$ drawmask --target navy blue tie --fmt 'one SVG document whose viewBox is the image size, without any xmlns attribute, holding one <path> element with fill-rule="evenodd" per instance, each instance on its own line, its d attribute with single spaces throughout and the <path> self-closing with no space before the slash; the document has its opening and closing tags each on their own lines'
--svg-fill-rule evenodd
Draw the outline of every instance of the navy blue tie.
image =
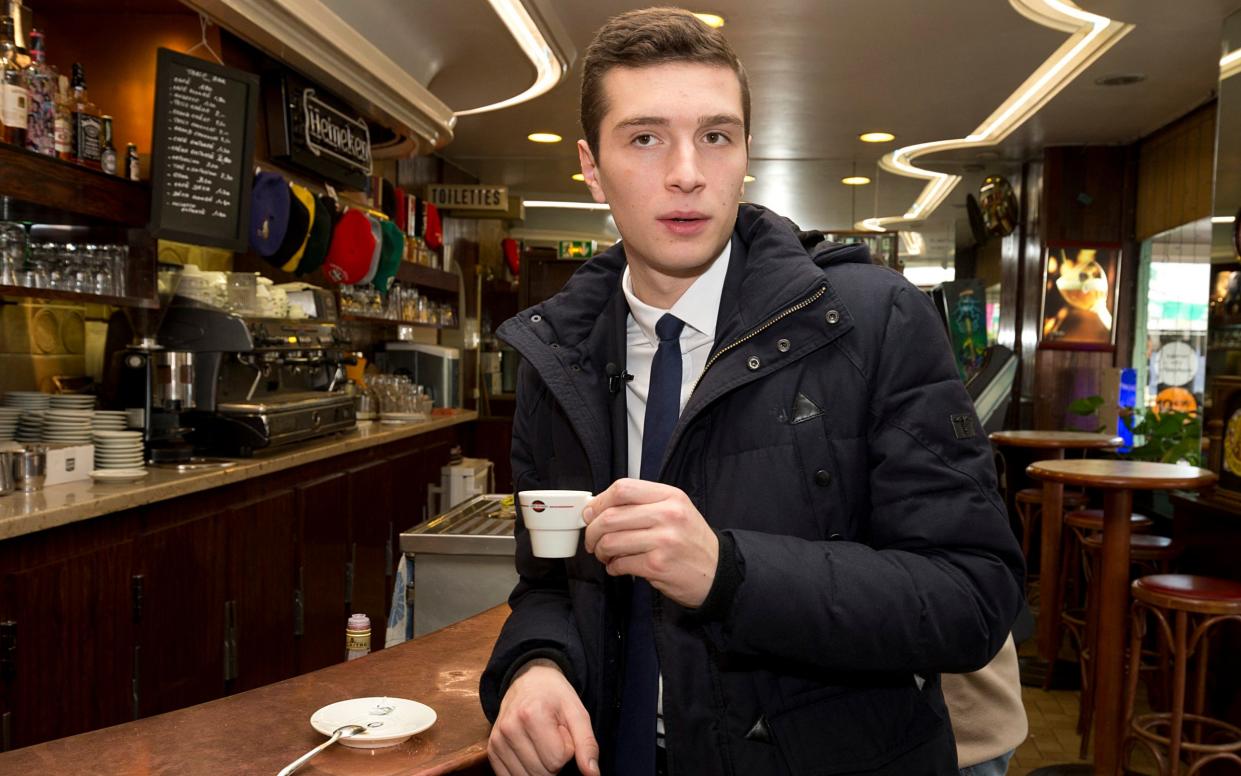
<svg viewBox="0 0 1241 776">
<path fill-rule="evenodd" d="M 655 773 L 656 719 L 659 668 L 654 639 L 651 586 L 644 579 L 634 578 L 627 630 L 625 674 L 622 690 L 621 711 L 617 743 L 617 773 L 626 776 L 651 776 Z M 652 364 L 644 421 L 640 476 L 645 480 L 658 480 L 666 446 L 679 418 L 682 380 L 682 359 L 679 338 L 685 323 L 670 314 L 664 314 L 656 324 L 659 345 Z"/>
</svg>

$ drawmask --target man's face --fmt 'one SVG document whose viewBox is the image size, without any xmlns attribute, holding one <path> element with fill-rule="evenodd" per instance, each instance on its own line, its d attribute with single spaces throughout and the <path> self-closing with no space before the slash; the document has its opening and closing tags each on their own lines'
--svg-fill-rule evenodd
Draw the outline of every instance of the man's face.
<svg viewBox="0 0 1241 776">
<path fill-rule="evenodd" d="M 598 159 L 583 140 L 578 143 L 583 173 L 596 201 L 608 203 L 625 245 L 627 257 L 633 272 L 649 271 L 670 278 L 694 278 L 707 269 L 729 239 L 734 226 L 748 160 L 740 82 L 728 67 L 691 63 L 670 63 L 638 68 L 613 68 L 602 79 L 608 107 L 600 127 Z"/>
</svg>

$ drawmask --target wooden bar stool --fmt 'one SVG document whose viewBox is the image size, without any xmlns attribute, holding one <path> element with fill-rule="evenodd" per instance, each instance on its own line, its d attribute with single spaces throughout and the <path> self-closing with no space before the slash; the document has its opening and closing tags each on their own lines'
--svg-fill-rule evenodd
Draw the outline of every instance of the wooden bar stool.
<svg viewBox="0 0 1241 776">
<path fill-rule="evenodd" d="M 1078 732 L 1081 738 L 1079 755 L 1083 760 L 1088 752 L 1094 705 L 1093 656 L 1097 638 L 1094 625 L 1098 604 L 1097 586 L 1090 583 L 1099 576 L 1103 543 L 1102 532 L 1085 535 L 1081 542 L 1081 551 L 1085 556 L 1085 578 L 1086 596 L 1084 608 L 1066 609 L 1062 614 L 1062 621 L 1068 629 L 1077 647 L 1082 688 L 1079 703 Z M 1138 575 L 1167 573 L 1181 551 L 1169 537 L 1145 534 L 1132 534 L 1129 541 L 1131 567 Z M 1142 666 L 1140 670 L 1163 671 L 1167 660 L 1157 658 L 1153 664 Z M 1135 514 L 1133 518 L 1142 518 L 1148 528 L 1151 520 Z M 1136 530 L 1141 521 L 1134 519 L 1130 523 Z"/>
<path fill-rule="evenodd" d="M 1062 592 L 1062 611 L 1083 610 L 1087 598 L 1082 580 L 1083 574 L 1089 567 L 1089 559 L 1083 546 L 1084 540 L 1103 531 L 1103 509 L 1077 509 L 1066 514 L 1064 524 L 1070 531 L 1062 533 L 1061 562 L 1059 576 L 1059 588 Z M 1132 533 L 1145 533 L 1154 522 L 1144 515 L 1136 513 L 1130 516 L 1130 528 Z"/>
<path fill-rule="evenodd" d="M 1208 636 L 1215 626 L 1224 621 L 1241 622 L 1241 583 L 1216 578 L 1174 574 L 1159 574 L 1140 578 L 1132 583 L 1131 590 L 1134 601 L 1129 673 L 1125 699 L 1125 718 L 1128 722 L 1122 762 L 1126 761 L 1134 745 L 1141 744 L 1154 756 L 1162 774 L 1177 776 L 1182 773 L 1182 756 L 1188 759 L 1187 776 L 1193 776 L 1209 763 L 1228 760 L 1241 769 L 1241 728 L 1222 720 L 1204 716 L 1208 655 Z M 1173 660 L 1173 684 L 1170 712 L 1133 715 L 1142 642 L 1149 616 L 1154 618 L 1156 638 L 1170 646 Z M 1192 713 L 1186 713 L 1186 686 L 1190 659 L 1196 659 L 1195 695 Z"/>
<path fill-rule="evenodd" d="M 1021 489 L 1016 493 L 1015 502 L 1022 529 L 1022 550 L 1028 562 L 1030 557 L 1030 552 L 1034 539 L 1037 535 L 1036 528 L 1042 512 L 1043 491 L 1041 487 Z M 1082 509 L 1087 505 L 1087 499 L 1084 493 L 1065 490 L 1063 497 L 1063 507 L 1066 511 Z"/>
</svg>

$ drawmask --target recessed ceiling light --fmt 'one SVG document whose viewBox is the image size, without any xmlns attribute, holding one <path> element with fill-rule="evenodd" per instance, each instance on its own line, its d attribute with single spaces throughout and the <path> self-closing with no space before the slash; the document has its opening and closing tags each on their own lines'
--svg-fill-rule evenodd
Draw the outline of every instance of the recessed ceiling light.
<svg viewBox="0 0 1241 776">
<path fill-rule="evenodd" d="M 563 137 L 555 133 L 545 132 L 536 132 L 528 135 L 528 140 L 538 143 L 556 143 L 562 141 Z"/>
<path fill-rule="evenodd" d="M 695 12 L 693 15 L 709 27 L 716 28 L 721 28 L 726 23 L 722 16 L 716 14 Z"/>
<path fill-rule="evenodd" d="M 579 182 L 584 182 L 585 180 L 583 173 L 576 173 L 571 176 L 572 180 Z"/>
<path fill-rule="evenodd" d="M 755 177 L 751 175 L 745 175 L 743 179 L 743 181 L 747 183 L 755 181 Z"/>
<path fill-rule="evenodd" d="M 864 176 L 849 176 L 841 179 L 841 183 L 846 185 L 859 186 L 871 183 L 871 178 Z"/>
<path fill-rule="evenodd" d="M 864 142 L 875 143 L 891 142 L 895 139 L 894 135 L 887 132 L 878 131 L 874 132 L 867 132 L 859 135 L 859 139 Z"/>
</svg>

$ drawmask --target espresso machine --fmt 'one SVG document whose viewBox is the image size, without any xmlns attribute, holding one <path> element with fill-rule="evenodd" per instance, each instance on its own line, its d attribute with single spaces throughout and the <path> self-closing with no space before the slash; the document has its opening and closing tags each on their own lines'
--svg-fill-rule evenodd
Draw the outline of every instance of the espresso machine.
<svg viewBox="0 0 1241 776">
<path fill-rule="evenodd" d="M 351 361 L 349 342 L 342 338 L 334 322 L 328 320 L 248 318 L 182 296 L 173 296 L 162 316 L 153 342 L 131 347 L 123 354 L 122 363 L 129 373 L 122 386 L 145 386 L 146 438 L 150 461 L 184 461 L 195 455 L 250 456 L 255 452 L 353 428 L 356 424 L 354 399 L 345 392 L 344 366 Z"/>
</svg>

